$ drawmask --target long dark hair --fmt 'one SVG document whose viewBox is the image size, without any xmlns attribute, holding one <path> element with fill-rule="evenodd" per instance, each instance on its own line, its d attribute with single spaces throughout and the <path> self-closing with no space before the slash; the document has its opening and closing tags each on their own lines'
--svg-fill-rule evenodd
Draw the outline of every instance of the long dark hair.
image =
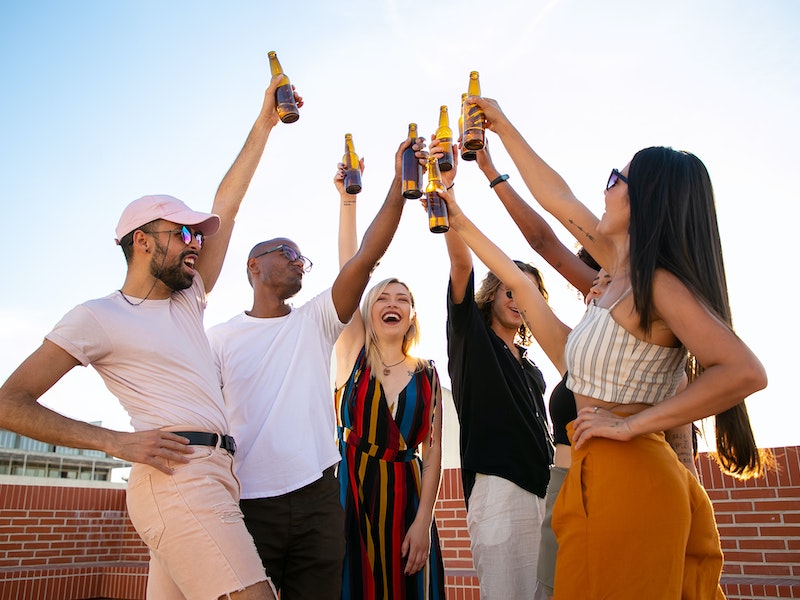
<svg viewBox="0 0 800 600">
<path fill-rule="evenodd" d="M 639 316 L 641 330 L 650 333 L 654 312 L 652 285 L 656 269 L 665 269 L 677 277 L 712 312 L 733 331 L 732 321 L 713 191 L 710 178 L 705 165 L 695 155 L 665 147 L 651 147 L 639 151 L 631 160 L 629 171 L 630 225 L 630 274 L 634 304 Z M 770 460 L 757 448 L 745 405 L 744 401 L 716 416 L 715 425 L 717 451 L 715 456 L 723 472 L 742 479 L 760 475 Z M 690 354 L 690 380 L 702 372 L 702 368 Z"/>
</svg>

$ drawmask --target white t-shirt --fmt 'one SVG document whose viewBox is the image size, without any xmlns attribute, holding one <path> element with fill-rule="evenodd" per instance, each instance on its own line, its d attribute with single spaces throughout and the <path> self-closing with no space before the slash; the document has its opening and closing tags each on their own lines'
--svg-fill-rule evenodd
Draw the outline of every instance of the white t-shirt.
<svg viewBox="0 0 800 600">
<path fill-rule="evenodd" d="M 210 348 L 203 328 L 203 313 L 206 305 L 204 284 L 197 274 L 190 288 L 173 293 L 170 298 L 161 300 L 146 300 L 138 306 L 129 305 L 119 292 L 78 305 L 63 317 L 46 338 L 73 356 L 84 366 L 91 364 L 101 376 L 109 390 L 118 398 L 130 417 L 132 427 L 137 431 L 177 426 L 185 430 L 196 430 L 228 434 L 228 423 Z"/>
<path fill-rule="evenodd" d="M 241 482 L 243 499 L 273 497 L 297 490 L 318 479 L 324 470 L 340 461 L 336 440 L 336 421 L 330 374 L 333 345 L 346 325 L 340 322 L 329 289 L 282 317 L 255 318 L 243 313 L 207 331 L 221 383 L 232 434 L 236 440 L 235 471 Z"/>
</svg>

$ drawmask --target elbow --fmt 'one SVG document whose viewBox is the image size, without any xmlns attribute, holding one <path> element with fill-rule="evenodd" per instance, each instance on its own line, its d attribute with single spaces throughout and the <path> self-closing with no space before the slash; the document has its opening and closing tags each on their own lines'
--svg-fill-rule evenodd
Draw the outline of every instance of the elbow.
<svg viewBox="0 0 800 600">
<path fill-rule="evenodd" d="M 748 395 L 760 391 L 767 387 L 768 383 L 768 379 L 766 371 L 760 361 L 756 360 L 746 369 L 742 371 L 742 376 L 744 380 L 743 389 L 748 390 Z"/>
</svg>

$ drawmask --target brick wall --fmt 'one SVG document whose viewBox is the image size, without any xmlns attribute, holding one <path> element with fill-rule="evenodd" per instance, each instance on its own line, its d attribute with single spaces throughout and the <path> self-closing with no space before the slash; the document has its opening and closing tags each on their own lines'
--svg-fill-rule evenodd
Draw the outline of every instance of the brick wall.
<svg viewBox="0 0 800 600">
<path fill-rule="evenodd" d="M 127 517 L 123 488 L 79 487 L 59 487 L 47 481 L 21 484 L 0 483 L 0 600 L 78 600 L 96 598 L 142 600 L 145 594 L 147 552 Z M 698 462 L 702 480 L 714 505 L 726 560 L 722 583 L 729 600 L 760 600 L 782 598 L 800 598 L 800 447 L 774 448 L 778 468 L 761 479 L 743 483 L 722 475 L 709 455 L 701 455 Z M 471 559 L 459 469 L 445 469 L 435 514 L 442 541 L 448 600 L 477 600 L 480 594 Z"/>
<path fill-rule="evenodd" d="M 776 469 L 763 478 L 744 482 L 722 475 L 713 459 L 708 454 L 700 454 L 698 464 L 701 479 L 713 503 L 725 557 L 722 585 L 729 600 L 758 600 L 784 598 L 800 598 L 800 447 L 773 448 L 776 459 Z M 459 469 L 446 469 L 436 508 L 436 517 L 443 549 L 448 600 L 479 600 L 478 586 L 471 559 Z"/>
<path fill-rule="evenodd" d="M 764 478 L 743 482 L 722 475 L 713 460 L 705 455 L 699 463 L 702 480 L 714 507 L 725 557 L 723 585 L 729 600 L 744 600 L 768 598 L 800 598 L 800 447 L 774 448 L 777 467 Z"/>
<path fill-rule="evenodd" d="M 0 484 L 0 597 L 4 600 L 72 600 L 96 598 L 108 598 L 128 600 L 144 598 L 148 554 L 127 516 L 124 487 L 64 487 L 41 479 L 37 484 Z"/>
</svg>

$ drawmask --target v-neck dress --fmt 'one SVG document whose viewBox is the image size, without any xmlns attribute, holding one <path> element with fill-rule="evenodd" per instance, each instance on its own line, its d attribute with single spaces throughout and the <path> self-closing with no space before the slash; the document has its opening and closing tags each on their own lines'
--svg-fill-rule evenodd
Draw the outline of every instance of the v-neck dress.
<svg viewBox="0 0 800 600">
<path fill-rule="evenodd" d="M 420 498 L 422 462 L 418 447 L 431 436 L 433 411 L 439 381 L 433 364 L 414 373 L 398 397 L 396 411 L 393 417 L 380 382 L 371 374 L 363 347 L 348 380 L 336 393 L 340 451 L 342 459 L 339 469 L 340 498 L 345 514 L 346 551 L 343 572 L 342 598 L 385 599 L 444 599 L 444 571 L 435 519 L 431 527 L 431 544 L 429 562 L 417 573 L 408 577 L 404 573 L 405 562 L 401 552 L 403 540 L 416 515 Z"/>
</svg>

